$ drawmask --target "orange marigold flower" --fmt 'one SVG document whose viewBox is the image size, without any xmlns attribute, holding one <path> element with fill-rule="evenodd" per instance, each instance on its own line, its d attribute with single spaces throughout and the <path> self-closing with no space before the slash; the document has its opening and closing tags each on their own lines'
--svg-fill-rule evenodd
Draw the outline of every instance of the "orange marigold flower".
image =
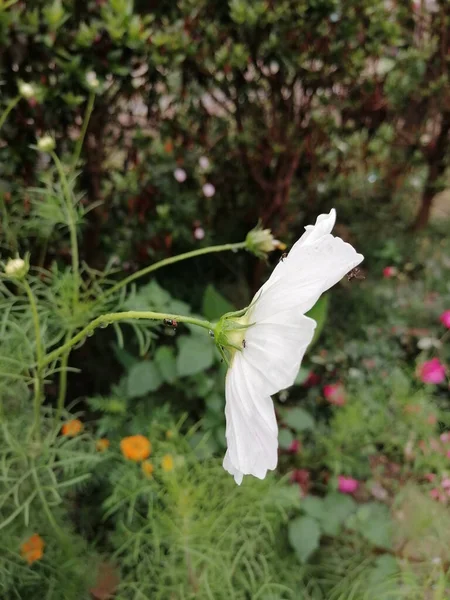
<svg viewBox="0 0 450 600">
<path fill-rule="evenodd" d="M 102 452 L 107 450 L 109 448 L 110 444 L 109 440 L 105 438 L 102 438 L 96 441 L 96 449 L 98 452 Z"/>
<path fill-rule="evenodd" d="M 143 462 L 141 467 L 143 472 L 145 476 L 149 478 L 153 476 L 152 475 L 154 471 L 154 465 L 149 461 L 147 460 Z"/>
<path fill-rule="evenodd" d="M 173 470 L 174 466 L 174 460 L 172 456 L 173 455 L 167 454 L 165 455 L 164 455 L 161 462 L 162 468 L 165 472 L 169 472 Z"/>
<path fill-rule="evenodd" d="M 70 437 L 74 437 L 80 433 L 83 429 L 83 423 L 78 419 L 73 419 L 63 424 L 62 429 L 62 435 Z"/>
<path fill-rule="evenodd" d="M 151 452 L 151 443 L 145 436 L 141 435 L 134 435 L 122 439 L 120 443 L 120 447 L 123 454 L 125 458 L 138 462 L 148 458 Z"/>
<path fill-rule="evenodd" d="M 43 556 L 43 552 L 45 544 L 42 538 L 38 534 L 34 534 L 21 545 L 21 555 L 28 563 L 30 565 L 34 562 L 41 559 Z"/>
</svg>

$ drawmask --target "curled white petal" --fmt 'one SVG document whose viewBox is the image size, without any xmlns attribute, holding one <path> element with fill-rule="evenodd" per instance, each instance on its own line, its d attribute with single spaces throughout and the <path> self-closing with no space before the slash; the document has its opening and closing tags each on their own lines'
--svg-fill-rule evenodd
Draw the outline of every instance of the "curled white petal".
<svg viewBox="0 0 450 600">
<path fill-rule="evenodd" d="M 226 378 L 226 436 L 228 449 L 223 464 L 224 468 L 233 475 L 237 483 L 242 482 L 242 476 L 250 474 L 261 479 L 265 477 L 268 470 L 273 470 L 277 465 L 278 431 L 273 403 L 269 394 L 263 391 L 263 386 L 259 374 L 246 361 L 243 353 L 236 352 Z"/>
<path fill-rule="evenodd" d="M 304 313 L 311 309 L 322 294 L 339 281 L 347 273 L 361 262 L 364 257 L 356 252 L 352 246 L 341 239 L 330 234 L 324 234 L 317 241 L 301 245 L 292 250 L 288 257 L 278 265 L 258 295 L 252 315 L 252 319 L 258 322 L 267 318 L 274 314 L 295 308 L 300 312 Z"/>
</svg>

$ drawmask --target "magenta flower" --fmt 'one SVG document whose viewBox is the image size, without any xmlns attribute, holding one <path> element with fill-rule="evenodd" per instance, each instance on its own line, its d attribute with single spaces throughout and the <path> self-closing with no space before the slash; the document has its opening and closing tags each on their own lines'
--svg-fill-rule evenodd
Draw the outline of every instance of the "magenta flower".
<svg viewBox="0 0 450 600">
<path fill-rule="evenodd" d="M 398 272 L 396 267 L 392 266 L 388 266 L 383 269 L 383 277 L 386 278 L 391 278 L 395 276 Z"/>
<path fill-rule="evenodd" d="M 450 310 L 446 310 L 441 314 L 440 319 L 441 322 L 445 327 L 450 329 Z"/>
<path fill-rule="evenodd" d="M 438 358 L 434 358 L 421 364 L 418 370 L 418 374 L 420 378 L 423 383 L 432 384 L 438 384 L 442 383 L 445 379 L 446 373 L 445 365 L 442 364 Z"/>
<path fill-rule="evenodd" d="M 300 450 L 301 448 L 301 444 L 299 440 L 295 439 L 291 442 L 291 443 L 288 449 L 288 452 L 293 454 L 297 454 Z"/>
<path fill-rule="evenodd" d="M 328 402 L 337 406 L 343 406 L 346 401 L 346 397 L 344 388 L 341 383 L 337 383 L 333 384 L 329 384 L 324 386 L 323 391 L 325 397 Z"/>
<path fill-rule="evenodd" d="M 355 493 L 361 483 L 359 481 L 350 477 L 338 476 L 338 489 L 341 493 L 350 494 Z"/>
</svg>

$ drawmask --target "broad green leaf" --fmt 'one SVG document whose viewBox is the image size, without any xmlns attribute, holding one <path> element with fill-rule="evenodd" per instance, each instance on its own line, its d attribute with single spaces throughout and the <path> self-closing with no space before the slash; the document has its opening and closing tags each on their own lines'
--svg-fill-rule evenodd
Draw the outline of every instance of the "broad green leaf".
<svg viewBox="0 0 450 600">
<path fill-rule="evenodd" d="M 285 428 L 281 429 L 280 429 L 278 437 L 279 444 L 280 448 L 284 449 L 288 449 L 291 444 L 294 440 L 294 437 L 292 433 L 289 429 L 283 429 Z"/>
<path fill-rule="evenodd" d="M 301 563 L 305 563 L 319 546 L 321 532 L 318 522 L 313 518 L 309 516 L 301 516 L 290 522 L 288 528 L 288 535 L 289 541 Z"/>
<path fill-rule="evenodd" d="M 214 348 L 211 342 L 208 338 L 203 339 L 196 336 L 189 337 L 185 336 L 178 339 L 179 352 L 176 363 L 178 376 L 182 377 L 197 374 L 207 369 L 212 365 L 214 358 Z"/>
<path fill-rule="evenodd" d="M 357 511 L 355 522 L 356 528 L 366 540 L 375 546 L 390 549 L 392 546 L 392 540 L 391 536 L 392 530 L 392 523 L 389 508 L 385 505 L 373 502 L 363 506 Z"/>
<path fill-rule="evenodd" d="M 321 519 L 321 523 L 324 533 L 331 536 L 337 536 L 344 523 L 352 513 L 356 511 L 357 505 L 354 500 L 350 496 L 336 492 L 332 492 L 325 497 L 324 504 L 324 508 L 323 515 Z"/>
<path fill-rule="evenodd" d="M 161 385 L 163 381 L 160 373 L 155 363 L 148 361 L 142 361 L 132 366 L 128 374 L 127 385 L 127 392 L 130 398 L 142 396 L 150 392 L 156 391 Z"/>
<path fill-rule="evenodd" d="M 329 295 L 323 295 L 314 306 L 306 315 L 311 318 L 315 320 L 317 324 L 314 334 L 313 338 L 308 348 L 311 349 L 314 344 L 316 343 L 319 338 L 326 321 L 328 312 L 329 299 Z"/>
<path fill-rule="evenodd" d="M 309 495 L 304 498 L 301 503 L 301 509 L 308 515 L 320 521 L 323 519 L 324 513 L 324 499 Z"/>
<path fill-rule="evenodd" d="M 315 428 L 315 423 L 314 419 L 308 412 L 301 408 L 294 408 L 286 410 L 283 416 L 283 422 L 295 431 L 299 432 Z"/>
<path fill-rule="evenodd" d="M 219 293 L 212 284 L 209 284 L 204 293 L 202 305 L 202 311 L 205 317 L 210 321 L 219 319 L 225 313 L 235 310 L 234 306 Z"/>
<path fill-rule="evenodd" d="M 177 375 L 176 366 L 175 354 L 173 348 L 166 346 L 160 346 L 155 353 L 154 359 L 160 371 L 165 382 L 172 384 L 176 379 Z"/>
</svg>

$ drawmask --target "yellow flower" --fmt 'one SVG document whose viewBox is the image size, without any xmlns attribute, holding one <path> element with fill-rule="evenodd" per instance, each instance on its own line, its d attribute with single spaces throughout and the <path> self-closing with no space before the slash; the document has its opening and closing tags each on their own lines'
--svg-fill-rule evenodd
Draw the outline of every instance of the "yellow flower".
<svg viewBox="0 0 450 600">
<path fill-rule="evenodd" d="M 34 562 L 41 559 L 43 556 L 43 552 L 45 544 L 42 538 L 38 534 L 34 534 L 21 545 L 21 555 L 28 563 L 30 565 Z"/>
<path fill-rule="evenodd" d="M 77 419 L 76 419 L 66 422 L 62 427 L 62 435 L 70 437 L 74 437 L 80 433 L 83 429 L 83 425 L 81 421 Z"/>
<path fill-rule="evenodd" d="M 150 461 L 146 460 L 147 461 L 142 462 L 141 468 L 142 468 L 143 473 L 147 478 L 151 478 L 153 474 L 154 470 L 154 466 Z"/>
<path fill-rule="evenodd" d="M 120 447 L 123 454 L 125 458 L 138 462 L 148 458 L 151 452 L 151 443 L 145 436 L 141 435 L 136 435 L 134 436 L 130 436 L 122 439 L 120 443 Z"/>
<path fill-rule="evenodd" d="M 161 463 L 162 468 L 165 472 L 169 472 L 173 470 L 174 466 L 174 460 L 172 456 L 173 455 L 167 454 L 163 456 Z"/>
<path fill-rule="evenodd" d="M 96 450 L 99 452 L 103 452 L 107 450 L 109 448 L 110 444 L 109 440 L 105 438 L 102 438 L 96 441 Z"/>
<path fill-rule="evenodd" d="M 166 438 L 169 440 L 173 438 L 174 436 L 174 434 L 172 430 L 168 430 L 166 433 Z"/>
</svg>

